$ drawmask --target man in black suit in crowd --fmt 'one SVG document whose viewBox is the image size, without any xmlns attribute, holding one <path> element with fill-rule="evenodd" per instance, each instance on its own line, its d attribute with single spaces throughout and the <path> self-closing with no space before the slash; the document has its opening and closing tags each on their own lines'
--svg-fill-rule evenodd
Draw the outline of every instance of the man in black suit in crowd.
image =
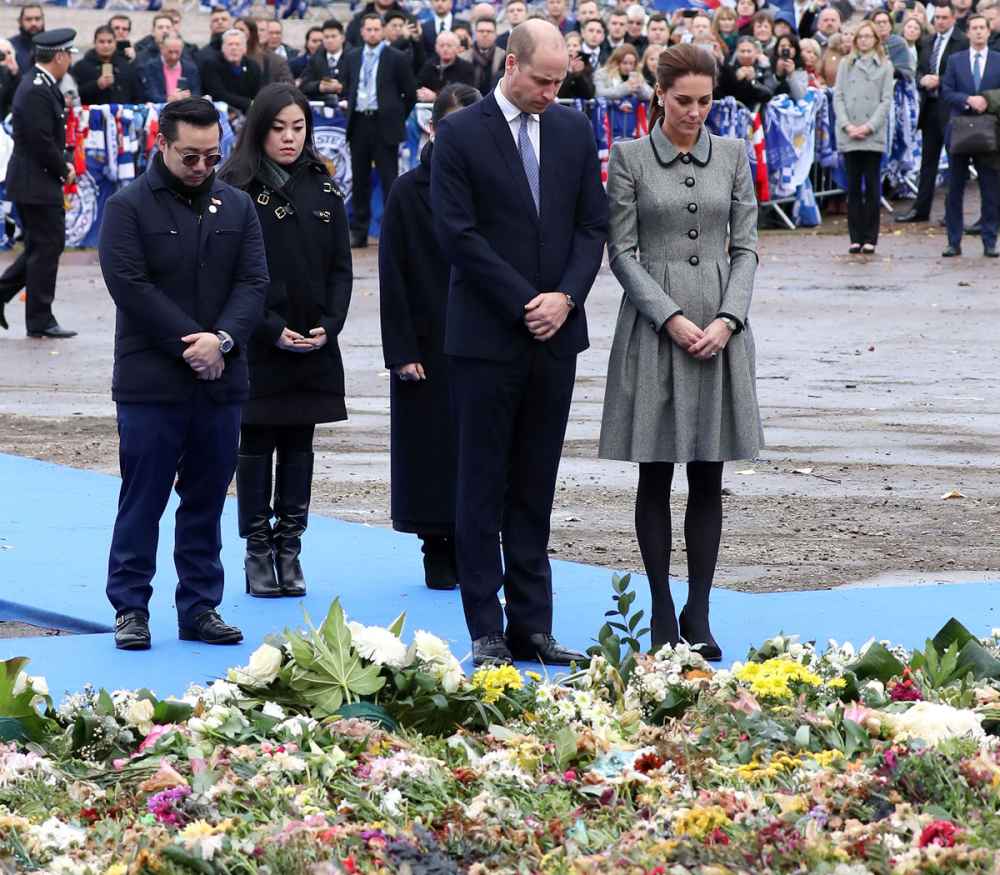
<svg viewBox="0 0 1000 875">
<path fill-rule="evenodd" d="M 601 263 L 608 229 L 608 207 L 591 125 L 585 114 L 556 104 L 556 96 L 567 71 L 567 50 L 561 33 L 548 21 L 528 20 L 514 30 L 509 41 L 504 78 L 486 99 L 445 119 L 436 132 L 431 183 L 436 236 L 452 264 L 445 343 L 458 437 L 458 467 L 456 549 L 463 605 L 477 665 L 535 658 L 553 666 L 586 661 L 585 655 L 565 648 L 553 638 L 551 570 L 547 553 L 552 504 L 575 377 L 577 355 L 589 346 L 584 303 Z M 502 588 L 506 597 L 507 631 L 498 595 Z"/>
<path fill-rule="evenodd" d="M 416 82 L 408 57 L 384 43 L 382 21 L 377 13 L 366 13 L 360 26 L 364 48 L 352 51 L 341 63 L 340 79 L 348 106 L 347 140 L 350 146 L 352 171 L 351 222 L 351 246 L 357 248 L 367 246 L 370 219 L 371 171 L 373 164 L 380 178 L 383 202 L 398 174 L 398 145 L 405 137 L 405 121 L 416 102 Z"/>
<path fill-rule="evenodd" d="M 344 43 L 344 30 L 342 24 L 336 19 L 331 18 L 323 22 L 323 43 L 321 49 L 315 52 L 309 61 L 302 76 L 301 91 L 311 100 L 322 100 L 331 106 L 336 106 L 343 88 L 339 80 L 340 68 L 345 56 Z"/>
<path fill-rule="evenodd" d="M 416 75 L 420 72 L 427 60 L 419 25 L 413 17 L 402 12 L 393 10 L 385 14 L 383 21 L 384 35 L 385 41 L 392 47 L 403 53 L 409 58 L 411 67 Z"/>
<path fill-rule="evenodd" d="M 458 25 L 463 25 L 469 29 L 469 22 L 456 18 L 453 13 L 453 0 L 430 0 L 433 13 L 433 17 L 423 22 L 422 30 L 423 44 L 426 55 L 432 59 L 436 51 L 436 41 L 439 34 L 453 30 Z"/>
<path fill-rule="evenodd" d="M 528 14 L 528 9 L 525 0 L 507 0 L 505 7 L 505 20 L 509 30 L 499 35 L 497 39 L 497 46 L 506 52 L 511 30 L 526 19 Z"/>
<path fill-rule="evenodd" d="M 390 11 L 397 11 L 406 12 L 405 7 L 397 0 L 370 0 L 350 21 L 345 33 L 346 46 L 350 49 L 359 48 L 363 46 L 361 31 L 365 16 L 375 12 L 381 19 Z"/>
<path fill-rule="evenodd" d="M 221 54 L 222 35 L 232 27 L 232 17 L 229 11 L 223 7 L 212 7 L 209 19 L 210 38 L 208 43 L 196 53 L 195 60 L 200 69 L 206 61 L 216 58 Z"/>
<path fill-rule="evenodd" d="M 76 32 L 70 28 L 37 33 L 34 38 L 34 65 L 22 77 L 12 102 L 13 151 L 7 167 L 6 197 L 16 205 L 24 233 L 24 250 L 0 277 L 0 328 L 9 328 L 2 309 L 22 288 L 26 288 L 26 329 L 28 337 L 65 338 L 74 337 L 77 332 L 61 328 L 52 312 L 60 257 L 65 245 L 64 183 L 75 181 L 74 169 L 68 158 L 65 141 L 65 102 L 58 83 L 70 68 Z"/>
<path fill-rule="evenodd" d="M 912 208 L 895 219 L 901 223 L 924 222 L 929 220 L 932 206 L 941 153 L 945 143 L 945 130 L 948 120 L 948 108 L 940 101 L 940 83 L 944 76 L 949 58 L 954 54 L 968 49 L 968 39 L 956 26 L 955 9 L 949 4 L 936 6 L 933 24 L 935 33 L 924 38 L 919 47 L 916 79 L 922 96 L 918 125 L 922 133 L 922 153 L 918 192 Z"/>
<path fill-rule="evenodd" d="M 493 90 L 503 72 L 507 53 L 497 45 L 497 23 L 495 18 L 483 16 L 477 19 L 475 25 L 475 40 L 471 49 L 459 56 L 473 65 L 475 76 L 473 84 L 483 95 Z"/>
<path fill-rule="evenodd" d="M 246 346 L 261 316 L 269 276 L 261 227 L 249 195 L 218 180 L 213 170 L 221 159 L 219 114 L 208 100 L 191 97 L 168 103 L 161 112 L 156 154 L 145 173 L 108 200 L 98 248 L 103 277 L 116 306 L 115 354 L 112 393 L 117 409 L 122 484 L 110 551 L 106 593 L 116 612 L 115 645 L 124 651 L 150 648 L 149 613 L 160 520 L 173 488 L 181 500 L 176 515 L 174 561 L 178 580 L 175 598 L 179 638 L 213 644 L 235 644 L 243 638 L 239 629 L 225 623 L 217 612 L 224 591 L 220 521 L 227 491 L 235 471 L 242 403 L 250 395 Z"/>
</svg>

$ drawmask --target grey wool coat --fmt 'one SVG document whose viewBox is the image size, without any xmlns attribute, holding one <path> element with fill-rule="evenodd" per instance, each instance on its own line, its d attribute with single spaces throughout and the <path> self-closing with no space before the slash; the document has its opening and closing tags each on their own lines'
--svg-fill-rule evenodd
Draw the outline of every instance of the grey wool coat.
<svg viewBox="0 0 1000 875">
<path fill-rule="evenodd" d="M 834 111 L 837 129 L 837 150 L 843 153 L 853 151 L 884 151 L 887 143 L 894 88 L 893 66 L 888 59 L 877 54 L 872 54 L 866 57 L 852 54 L 841 60 L 838 70 L 834 92 Z M 851 139 L 846 132 L 846 124 L 860 125 L 867 124 L 873 132 L 863 139 Z"/>
<path fill-rule="evenodd" d="M 610 356 L 599 450 L 600 458 L 639 462 L 718 461 L 753 458 L 764 443 L 756 392 L 755 349 L 748 317 L 757 263 L 757 204 L 744 141 L 713 136 L 704 127 L 690 155 L 681 155 L 657 124 L 648 138 L 614 144 L 610 157 L 607 188 L 610 205 L 609 261 L 624 290 Z M 672 342 L 664 323 L 679 312 L 703 329 L 721 313 L 735 319 L 741 326 L 718 356 L 703 362 Z"/>
</svg>

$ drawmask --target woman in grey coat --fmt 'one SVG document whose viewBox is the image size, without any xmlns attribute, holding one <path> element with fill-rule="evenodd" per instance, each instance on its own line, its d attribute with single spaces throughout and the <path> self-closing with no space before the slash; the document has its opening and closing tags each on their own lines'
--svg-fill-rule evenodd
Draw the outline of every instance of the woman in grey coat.
<svg viewBox="0 0 1000 875">
<path fill-rule="evenodd" d="M 723 461 L 754 458 L 763 442 L 755 385 L 754 345 L 748 317 L 756 267 L 757 205 L 744 142 L 712 136 L 703 126 L 711 105 L 716 72 L 713 56 L 691 45 L 677 45 L 660 54 L 650 137 L 615 144 L 610 157 L 608 190 L 611 212 L 609 260 L 624 291 L 611 352 L 600 442 L 600 457 L 640 463 L 635 515 L 637 537 L 652 594 L 652 634 L 654 649 L 683 638 L 712 660 L 722 658 L 709 626 L 709 599 L 719 548 L 722 518 L 721 489 Z M 675 463 L 686 463 L 689 493 L 684 527 L 688 558 L 688 599 L 677 621 L 669 588 L 671 531 L 669 497 Z"/>
<path fill-rule="evenodd" d="M 886 57 L 877 32 L 871 21 L 863 21 L 854 34 L 853 51 L 839 63 L 834 94 L 834 109 L 836 124 L 837 148 L 843 154 L 847 179 L 848 228 L 851 242 L 850 254 L 874 254 L 878 240 L 881 187 L 881 160 L 887 144 L 888 123 L 892 106 L 894 82 L 892 65 Z"/>
</svg>

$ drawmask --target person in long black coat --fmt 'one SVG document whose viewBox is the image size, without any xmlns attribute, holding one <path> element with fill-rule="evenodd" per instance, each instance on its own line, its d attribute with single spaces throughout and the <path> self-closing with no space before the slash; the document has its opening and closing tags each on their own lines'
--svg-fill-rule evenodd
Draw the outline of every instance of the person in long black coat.
<svg viewBox="0 0 1000 875">
<path fill-rule="evenodd" d="M 451 268 L 433 233 L 430 206 L 430 163 L 433 143 L 426 144 L 417 167 L 397 179 L 388 199 L 382 221 L 379 256 L 381 333 L 385 364 L 390 371 L 391 439 L 391 514 L 395 530 L 416 534 L 422 539 L 426 585 L 433 589 L 454 589 L 457 585 L 454 551 L 456 449 L 449 403 L 448 365 L 444 350 L 445 317 Z M 432 128 L 447 114 L 478 101 L 482 95 L 469 85 L 447 85 L 436 98 L 432 113 Z"/>
<path fill-rule="evenodd" d="M 113 29 L 105 25 L 97 28 L 94 34 L 94 48 L 89 51 L 72 67 L 71 72 L 76 83 L 81 101 L 85 104 L 131 104 L 143 102 L 144 94 L 137 72 L 130 61 L 116 51 L 116 40 Z M 103 73 L 104 64 L 111 64 L 113 72 L 112 77 L 104 78 Z"/>
<path fill-rule="evenodd" d="M 252 196 L 263 232 L 270 277 L 263 317 L 249 343 L 250 398 L 243 411 L 237 474 L 239 534 L 247 540 L 246 570 L 247 592 L 258 597 L 301 596 L 306 590 L 300 561 L 301 537 L 307 527 L 313 468 L 313 441 L 315 424 L 346 420 L 344 369 L 337 338 L 346 320 L 353 280 L 347 216 L 342 196 L 313 147 L 312 115 L 307 99 L 292 84 L 276 83 L 263 87 L 249 110 L 233 153 L 219 175 Z M 272 463 L 275 455 L 272 526 Z"/>
</svg>

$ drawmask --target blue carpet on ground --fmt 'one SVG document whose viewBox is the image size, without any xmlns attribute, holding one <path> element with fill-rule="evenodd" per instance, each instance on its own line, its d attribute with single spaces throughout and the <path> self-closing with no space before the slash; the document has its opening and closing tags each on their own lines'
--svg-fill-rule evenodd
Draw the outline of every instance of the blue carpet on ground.
<svg viewBox="0 0 1000 875">
<path fill-rule="evenodd" d="M 446 639 L 459 659 L 468 655 L 469 644 L 458 592 L 432 592 L 423 585 L 418 539 L 383 529 L 313 515 L 305 540 L 303 559 L 310 591 L 305 599 L 258 600 L 243 595 L 242 543 L 237 534 L 234 499 L 228 502 L 222 523 L 224 537 L 223 560 L 229 582 L 221 613 L 244 630 L 245 642 L 232 648 L 178 641 L 173 606 L 173 503 L 163 518 L 151 616 L 154 648 L 144 653 L 121 653 L 112 648 L 113 615 L 104 595 L 108 548 L 120 481 L 114 477 L 0 454 L 0 618 L 71 630 L 73 635 L 0 640 L 0 660 L 19 655 L 31 657 L 30 673 L 46 675 L 55 700 L 90 683 L 110 689 L 148 687 L 161 696 L 182 694 L 188 684 L 223 676 L 228 667 L 243 664 L 267 634 L 303 625 L 303 606 L 318 625 L 333 598 L 339 595 L 350 618 L 368 624 L 387 624 L 401 611 L 407 611 L 407 640 L 414 629 L 427 629 Z M 801 633 L 802 640 L 851 640 L 857 645 L 874 635 L 912 646 L 920 645 L 953 615 L 981 636 L 1000 623 L 995 604 L 996 584 L 971 584 L 755 594 L 718 590 L 713 594 L 713 627 L 728 660 L 744 657 L 750 645 L 780 631 Z M 578 563 L 554 561 L 555 634 L 567 644 L 583 649 L 591 644 L 611 602 L 610 570 Z M 646 579 L 636 576 L 637 606 L 648 606 Z M 675 585 L 675 600 L 683 604 L 684 584 Z"/>
</svg>

